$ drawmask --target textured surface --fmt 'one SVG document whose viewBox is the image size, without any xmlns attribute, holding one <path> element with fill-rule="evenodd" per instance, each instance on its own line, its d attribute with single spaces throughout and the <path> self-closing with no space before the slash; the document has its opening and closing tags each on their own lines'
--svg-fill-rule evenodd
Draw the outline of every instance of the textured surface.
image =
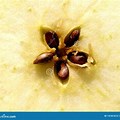
<svg viewBox="0 0 120 120">
<path fill-rule="evenodd" d="M 45 0 L 0 0 L 0 111 L 10 110 L 14 111 L 16 110 L 29 111 L 27 110 L 34 111 L 34 110 L 41 111 L 48 111 L 52 110 L 56 111 L 63 110 L 96 111 L 115 111 L 120 110 L 120 42 L 120 13 L 119 15 L 120 7 L 120 0 Z M 80 41 L 76 45 L 78 49 L 88 52 L 89 50 L 88 44 L 91 44 L 93 52 L 93 56 L 96 61 L 96 65 L 86 69 L 77 68 L 69 66 L 70 71 L 70 75 L 69 82 L 67 86 L 61 86 L 58 79 L 54 76 L 53 71 L 53 63 L 37 65 L 33 65 L 33 61 L 39 53 L 47 51 L 46 43 L 45 45 L 41 38 L 39 30 L 41 26 L 48 26 L 57 32 L 61 41 L 71 29 L 77 26 L 81 26 L 81 36 Z"/>
</svg>

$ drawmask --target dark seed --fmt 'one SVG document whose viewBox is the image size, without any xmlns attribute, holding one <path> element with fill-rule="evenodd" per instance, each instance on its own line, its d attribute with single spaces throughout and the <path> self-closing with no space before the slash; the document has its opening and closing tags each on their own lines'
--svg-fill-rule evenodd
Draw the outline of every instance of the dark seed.
<svg viewBox="0 0 120 120">
<path fill-rule="evenodd" d="M 33 64 L 35 64 L 47 62 L 51 60 L 53 58 L 54 54 L 50 52 L 46 52 L 41 54 L 34 60 Z"/>
<path fill-rule="evenodd" d="M 75 44 L 75 42 L 79 39 L 80 33 L 80 29 L 78 28 L 73 30 L 65 37 L 65 38 L 64 42 L 66 46 L 66 47 L 70 47 Z"/>
<path fill-rule="evenodd" d="M 75 51 L 72 52 L 71 51 L 68 55 L 68 58 L 72 63 L 79 64 L 81 65 L 86 63 L 88 58 L 88 54 L 83 52 L 78 52 L 75 56 Z"/>
<path fill-rule="evenodd" d="M 54 65 L 57 76 L 62 80 L 63 80 L 67 79 L 69 75 L 69 71 L 65 61 L 61 60 L 59 60 L 54 64 L 56 65 Z M 61 81 L 64 83 L 66 81 Z"/>
<path fill-rule="evenodd" d="M 45 39 L 47 43 L 50 48 L 58 48 L 59 44 L 59 40 L 57 35 L 54 31 L 50 31 L 46 33 L 45 34 Z"/>
</svg>

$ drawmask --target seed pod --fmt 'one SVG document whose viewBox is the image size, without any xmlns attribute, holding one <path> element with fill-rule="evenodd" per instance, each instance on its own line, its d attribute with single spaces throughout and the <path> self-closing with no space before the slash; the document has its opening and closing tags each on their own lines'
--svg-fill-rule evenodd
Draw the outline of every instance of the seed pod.
<svg viewBox="0 0 120 120">
<path fill-rule="evenodd" d="M 56 73 L 59 78 L 60 78 L 62 83 L 65 83 L 67 78 L 68 78 L 69 74 L 69 70 L 67 66 L 65 61 L 61 60 L 59 60 L 55 63 L 54 68 Z"/>
<path fill-rule="evenodd" d="M 46 52 L 41 54 L 34 60 L 33 64 L 35 64 L 47 62 L 51 60 L 52 60 L 52 59 L 54 55 L 52 52 Z"/>
<path fill-rule="evenodd" d="M 54 31 L 50 31 L 45 33 L 45 38 L 46 42 L 50 48 L 58 48 L 59 44 L 59 39 L 57 35 Z"/>
<path fill-rule="evenodd" d="M 69 60 L 73 63 L 77 64 L 82 65 L 86 63 L 87 63 L 88 55 L 88 54 L 83 52 L 79 52 L 73 51 L 74 52 L 70 52 L 67 57 L 68 57 Z"/>
<path fill-rule="evenodd" d="M 70 47 L 74 45 L 77 40 L 79 39 L 80 33 L 80 28 L 77 28 L 75 29 L 68 33 L 68 34 L 65 38 L 64 42 L 66 46 L 66 47 Z"/>
</svg>

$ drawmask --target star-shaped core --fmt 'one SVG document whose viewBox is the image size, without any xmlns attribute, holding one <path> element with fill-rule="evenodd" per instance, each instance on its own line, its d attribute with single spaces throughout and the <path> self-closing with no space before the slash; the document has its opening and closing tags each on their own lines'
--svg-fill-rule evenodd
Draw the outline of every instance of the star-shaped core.
<svg viewBox="0 0 120 120">
<path fill-rule="evenodd" d="M 86 67 L 86 63 L 88 62 L 88 54 L 82 51 L 78 51 L 73 49 L 72 46 L 79 40 L 80 32 L 80 27 L 75 27 L 77 28 L 72 29 L 67 35 L 64 40 L 64 44 L 63 42 L 61 47 L 60 44 L 59 38 L 56 32 L 52 30 L 46 31 L 44 34 L 44 38 L 47 44 L 51 50 L 48 52 L 41 53 L 34 61 L 33 63 L 35 64 L 44 63 L 51 61 L 55 62 L 54 63 L 54 72 L 58 77 L 61 81 L 63 84 L 67 78 L 68 81 L 69 75 L 69 71 L 67 63 L 68 64 L 70 65 L 73 64 L 77 65 L 81 67 Z M 53 49 L 54 47 L 54 51 Z"/>
</svg>

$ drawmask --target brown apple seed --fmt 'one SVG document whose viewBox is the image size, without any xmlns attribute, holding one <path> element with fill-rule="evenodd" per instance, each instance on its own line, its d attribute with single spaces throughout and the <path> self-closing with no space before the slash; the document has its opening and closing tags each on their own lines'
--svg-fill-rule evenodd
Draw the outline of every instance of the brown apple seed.
<svg viewBox="0 0 120 120">
<path fill-rule="evenodd" d="M 52 52 L 46 52 L 41 54 L 34 60 L 33 64 L 34 63 L 35 64 L 47 62 L 51 60 L 52 60 L 52 59 L 54 55 Z"/>
<path fill-rule="evenodd" d="M 57 35 L 54 31 L 50 31 L 45 33 L 45 38 L 46 42 L 50 48 L 58 48 L 59 44 L 59 39 Z"/>
<path fill-rule="evenodd" d="M 80 33 L 80 29 L 78 28 L 73 30 L 65 37 L 64 44 L 65 42 L 66 47 L 70 47 L 74 45 L 77 40 L 79 39 Z"/>
<path fill-rule="evenodd" d="M 68 54 L 68 58 L 72 63 L 79 64 L 81 65 L 86 63 L 88 58 L 88 54 L 83 52 L 79 52 L 76 54 L 75 55 L 76 52 L 74 50 L 73 52 L 71 52 Z"/>
<path fill-rule="evenodd" d="M 56 65 L 54 65 L 57 76 L 62 80 L 63 80 L 67 79 L 69 75 L 69 71 L 65 61 L 59 60 L 54 64 Z"/>
</svg>

